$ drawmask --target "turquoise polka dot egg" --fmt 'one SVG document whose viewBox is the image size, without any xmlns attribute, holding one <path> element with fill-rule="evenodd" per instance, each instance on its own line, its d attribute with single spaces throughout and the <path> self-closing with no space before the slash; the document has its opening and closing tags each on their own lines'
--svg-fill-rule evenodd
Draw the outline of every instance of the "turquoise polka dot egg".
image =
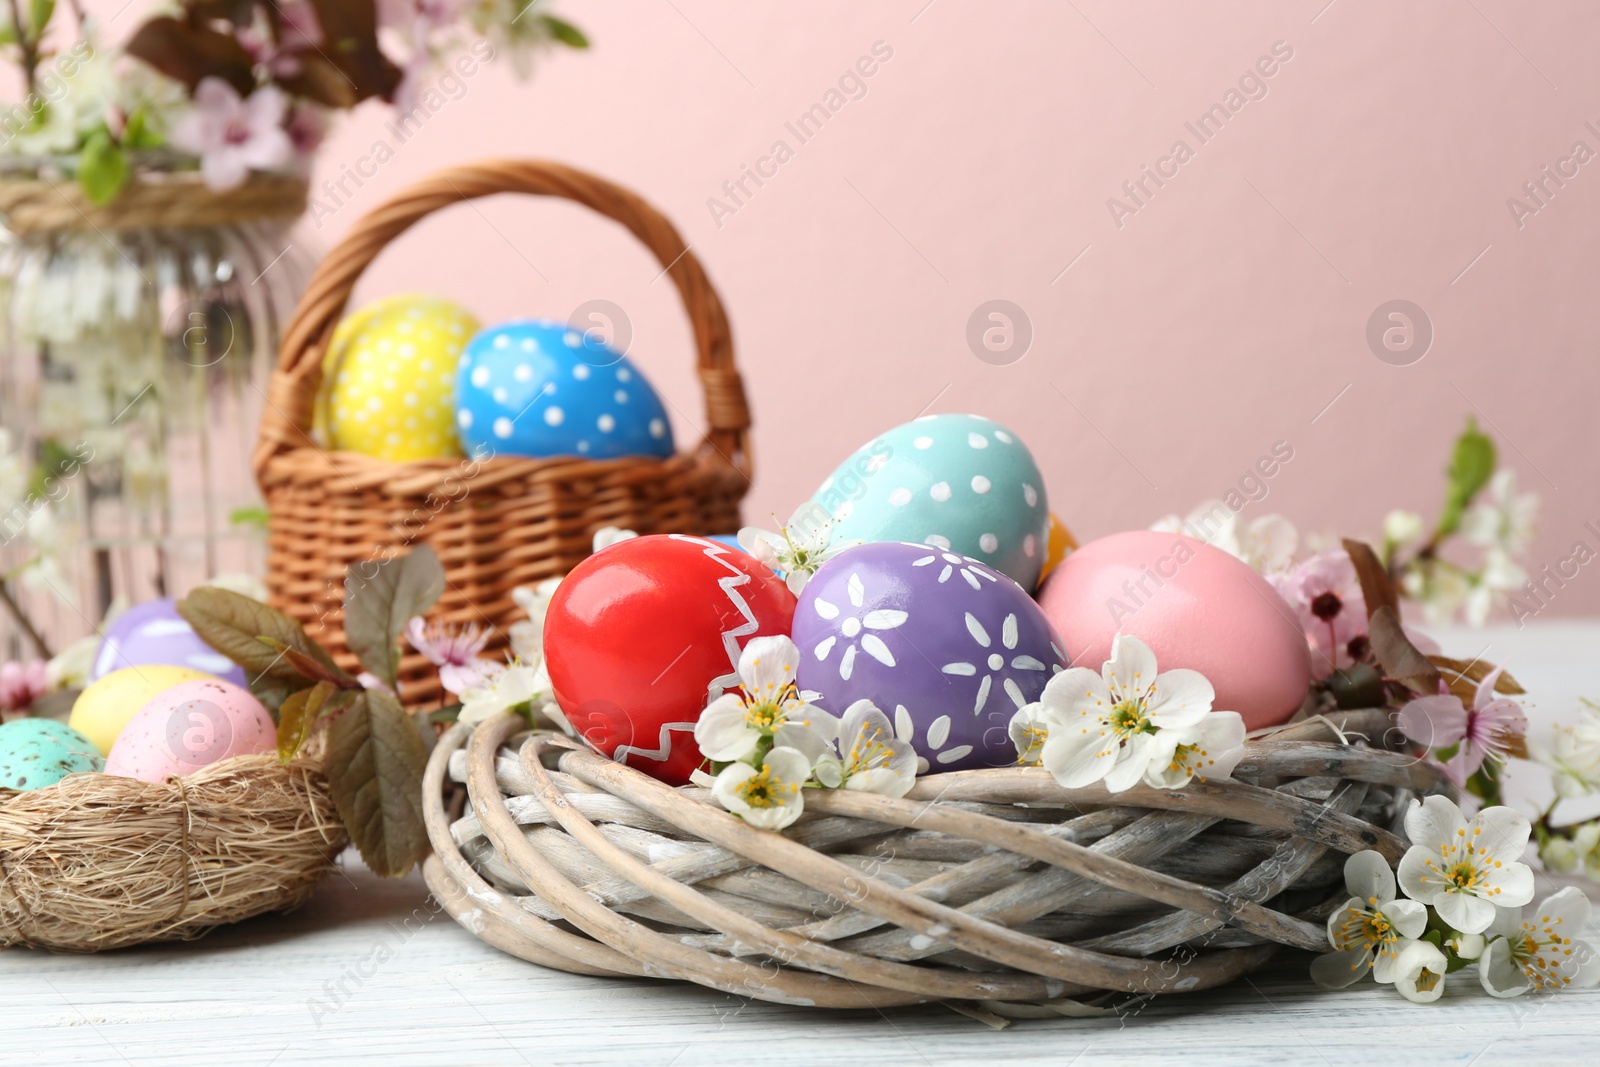
<svg viewBox="0 0 1600 1067">
<path fill-rule="evenodd" d="M 1017 435 L 998 423 L 975 414 L 928 415 L 890 430 L 859 448 L 835 470 L 812 497 L 834 519 L 833 542 L 901 541 L 928 544 L 978 560 L 1008 575 L 1025 589 L 1034 589 L 1045 557 L 1050 517 L 1043 480 L 1031 452 Z"/>
<path fill-rule="evenodd" d="M 674 449 L 671 427 L 659 396 L 631 361 L 592 336 L 552 320 L 503 323 L 477 333 L 460 357 L 456 383 L 456 427 L 463 450 L 473 456 L 508 454 L 534 457 L 577 456 L 592 459 L 672 456 Z"/>
</svg>

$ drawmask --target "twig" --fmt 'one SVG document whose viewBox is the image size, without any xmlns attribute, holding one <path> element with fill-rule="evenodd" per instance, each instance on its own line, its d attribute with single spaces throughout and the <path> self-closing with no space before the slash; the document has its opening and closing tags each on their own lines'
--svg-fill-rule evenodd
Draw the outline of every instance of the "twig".
<svg viewBox="0 0 1600 1067">
<path fill-rule="evenodd" d="M 12 596 L 7 584 L 0 580 L 0 602 L 3 602 L 21 628 L 37 648 L 42 658 L 49 660 L 54 655 L 45 639 Z M 17 0 L 12 0 L 13 6 Z"/>
<path fill-rule="evenodd" d="M 19 48 L 28 91 L 31 96 L 36 91 L 36 72 L 38 61 L 38 44 L 42 34 L 43 27 L 24 27 L 19 0 L 9 0 L 13 25 Z M 34 31 L 31 36 L 27 29 Z"/>
</svg>

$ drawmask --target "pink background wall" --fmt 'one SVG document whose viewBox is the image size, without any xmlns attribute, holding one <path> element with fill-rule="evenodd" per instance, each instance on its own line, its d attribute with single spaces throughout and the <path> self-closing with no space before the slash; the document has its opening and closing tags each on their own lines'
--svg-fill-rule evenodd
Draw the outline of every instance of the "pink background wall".
<svg viewBox="0 0 1600 1067">
<path fill-rule="evenodd" d="M 1436 515 L 1449 442 L 1474 411 L 1546 507 L 1531 570 L 1564 556 L 1600 511 L 1594 471 L 1595 322 L 1592 294 L 1600 231 L 1600 161 L 1586 165 L 1519 227 L 1506 203 L 1581 140 L 1599 152 L 1600 10 L 1580 2 L 1285 0 L 1197 4 L 1054 0 L 734 3 L 729 0 L 568 0 L 557 9 L 590 32 L 593 52 L 551 56 L 528 86 L 502 66 L 479 73 L 408 142 L 399 146 L 377 107 L 345 122 L 324 151 L 317 178 L 334 177 L 386 140 L 397 154 L 305 239 L 323 248 L 390 191 L 447 163 L 494 155 L 542 155 L 588 168 L 640 190 L 674 219 L 726 297 L 755 412 L 758 473 L 746 518 L 787 515 L 858 442 L 925 411 L 979 411 L 1014 427 L 1042 461 L 1053 507 L 1082 538 L 1140 525 L 1226 491 L 1277 440 L 1296 454 L 1245 516 L 1278 509 L 1304 528 L 1372 535 L 1390 506 Z M 587 299 L 610 299 L 625 309 L 634 326 L 633 354 L 679 414 L 680 441 L 702 418 L 684 322 L 656 265 L 621 232 L 570 207 L 501 199 L 429 222 L 374 266 L 359 296 L 422 288 L 457 297 L 486 318 L 567 313 Z M 1396 297 L 1419 303 L 1436 331 L 1427 356 L 1407 367 L 1380 362 L 1364 338 L 1373 309 Z M 1032 347 L 1010 366 L 980 362 L 965 341 L 969 314 L 992 297 L 1017 303 L 1032 322 Z M 802 146 L 786 128 L 880 40 L 894 53 L 812 140 Z M 1210 142 L 1184 128 L 1218 101 L 1275 44 L 1293 53 Z M 1195 155 L 1119 228 L 1106 202 L 1183 138 Z M 795 157 L 719 226 L 706 203 L 782 138 Z M 1582 573 L 1548 614 L 1600 610 L 1600 573 Z"/>
</svg>

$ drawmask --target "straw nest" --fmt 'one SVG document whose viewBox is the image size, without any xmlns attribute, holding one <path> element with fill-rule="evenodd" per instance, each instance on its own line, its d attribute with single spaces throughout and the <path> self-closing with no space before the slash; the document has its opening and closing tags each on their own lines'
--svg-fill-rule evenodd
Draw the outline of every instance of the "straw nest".
<svg viewBox="0 0 1600 1067">
<path fill-rule="evenodd" d="M 73 774 L 55 786 L 24 792 L 0 790 L 0 947 L 19 945 L 60 951 L 91 952 L 148 942 L 194 939 L 220 925 L 302 904 L 348 841 L 323 777 L 310 765 L 282 765 L 273 754 L 228 759 L 186 777 L 157 784 L 102 774 Z"/>
<path fill-rule="evenodd" d="M 1392 716 L 1376 709 L 1308 719 L 1252 741 L 1232 781 L 1194 782 L 1181 789 L 1063 789 L 1039 768 L 964 771 L 924 777 L 904 800 L 848 790 L 808 793 L 803 819 L 781 834 L 752 828 L 716 806 L 703 789 L 674 789 L 556 735 L 524 732 L 509 715 L 445 734 L 431 758 L 424 784 L 425 815 L 435 852 L 423 869 L 431 889 L 457 921 L 489 944 L 534 963 L 583 974 L 676 979 L 772 1002 L 838 1008 L 888 1007 L 939 1000 L 1017 1012 L 1073 1009 L 1061 998 L 1191 991 L 1225 983 L 1259 967 L 1280 949 L 1326 950 L 1325 917 L 1346 898 L 1341 869 L 1346 855 L 1373 848 L 1394 863 L 1407 847 L 1397 832 L 1409 797 L 1449 789 L 1436 769 L 1381 745 Z"/>
</svg>

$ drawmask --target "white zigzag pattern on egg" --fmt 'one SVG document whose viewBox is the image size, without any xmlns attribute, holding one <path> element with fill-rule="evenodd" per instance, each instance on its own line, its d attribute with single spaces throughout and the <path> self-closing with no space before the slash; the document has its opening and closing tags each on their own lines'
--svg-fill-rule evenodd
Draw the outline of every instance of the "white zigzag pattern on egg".
<svg viewBox="0 0 1600 1067">
<path fill-rule="evenodd" d="M 696 723 L 690 722 L 663 723 L 658 734 L 658 748 L 653 750 L 629 745 L 620 745 L 614 751 L 612 757 L 614 762 L 625 763 L 631 755 L 636 755 L 659 762 L 665 761 L 670 754 L 672 742 L 670 734 L 675 731 L 692 733 Z"/>
<path fill-rule="evenodd" d="M 713 698 L 727 688 L 739 684 L 737 665 L 740 653 L 738 638 L 754 633 L 760 626 L 747 602 L 736 589 L 751 582 L 750 576 L 721 558 L 731 551 L 728 546 L 686 535 L 671 534 L 672 539 L 705 547 L 705 555 L 730 571 L 729 576 L 718 579 L 718 584 L 746 621 L 723 633 L 722 640 L 730 662 L 730 672 L 713 680 L 708 687 L 708 698 Z M 674 731 L 693 732 L 694 722 L 663 723 L 658 736 L 658 748 L 653 750 L 628 745 L 618 746 L 612 757 L 615 762 L 624 762 L 633 754 L 657 761 L 664 761 L 670 753 L 671 741 L 670 734 Z"/>
</svg>

